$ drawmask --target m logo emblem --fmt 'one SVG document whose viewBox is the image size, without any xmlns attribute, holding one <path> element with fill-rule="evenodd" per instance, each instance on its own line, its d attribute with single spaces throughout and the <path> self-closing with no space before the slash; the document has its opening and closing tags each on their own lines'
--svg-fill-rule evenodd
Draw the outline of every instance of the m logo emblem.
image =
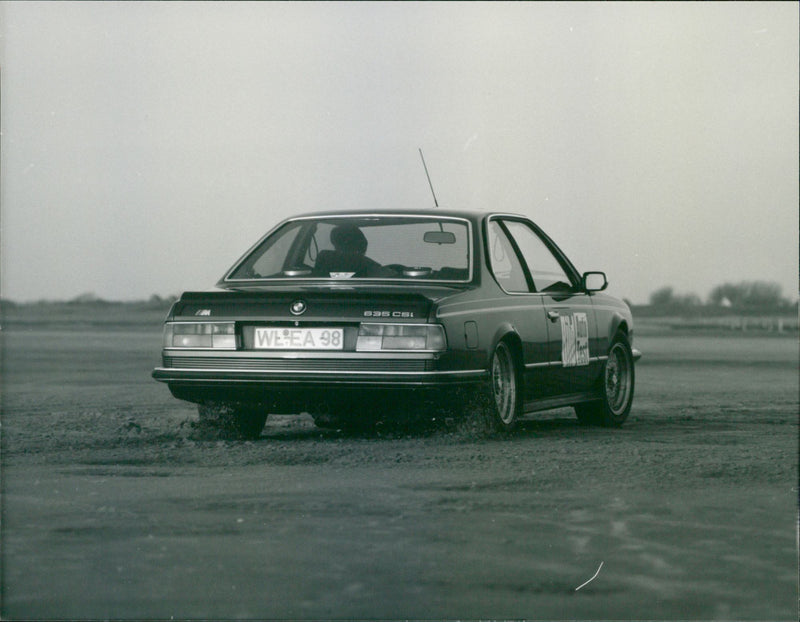
<svg viewBox="0 0 800 622">
<path fill-rule="evenodd" d="M 295 300 L 290 306 L 290 312 L 294 315 L 301 315 L 306 311 L 307 307 L 306 303 L 302 300 Z"/>
</svg>

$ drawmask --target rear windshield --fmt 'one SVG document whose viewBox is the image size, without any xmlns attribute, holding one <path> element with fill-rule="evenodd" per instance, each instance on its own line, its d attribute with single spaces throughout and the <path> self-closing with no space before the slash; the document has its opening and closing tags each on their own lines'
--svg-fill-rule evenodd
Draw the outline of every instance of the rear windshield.
<svg viewBox="0 0 800 622">
<path fill-rule="evenodd" d="M 468 221 L 453 218 L 384 216 L 371 217 L 335 217 L 289 221 L 268 236 L 231 271 L 225 280 L 282 279 L 352 279 L 466 281 L 470 279 L 470 243 Z"/>
</svg>

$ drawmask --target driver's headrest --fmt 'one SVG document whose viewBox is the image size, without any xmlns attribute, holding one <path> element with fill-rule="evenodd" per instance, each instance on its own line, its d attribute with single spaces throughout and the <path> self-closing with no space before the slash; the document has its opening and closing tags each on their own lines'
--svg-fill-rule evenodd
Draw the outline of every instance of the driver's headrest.
<svg viewBox="0 0 800 622">
<path fill-rule="evenodd" d="M 357 226 L 350 224 L 345 224 L 335 227 L 331 232 L 330 239 L 335 249 L 342 252 L 356 254 L 365 254 L 367 247 L 367 240 L 363 233 Z"/>
</svg>

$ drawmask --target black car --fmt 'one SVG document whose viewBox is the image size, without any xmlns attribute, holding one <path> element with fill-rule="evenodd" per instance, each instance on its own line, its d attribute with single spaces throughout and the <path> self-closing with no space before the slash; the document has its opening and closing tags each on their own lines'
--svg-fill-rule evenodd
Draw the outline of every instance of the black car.
<svg viewBox="0 0 800 622">
<path fill-rule="evenodd" d="M 634 389 L 633 321 L 627 304 L 602 292 L 608 284 L 604 272 L 579 273 L 552 240 L 530 220 L 520 215 L 435 209 L 431 210 L 331 212 L 303 215 L 281 222 L 231 267 L 213 291 L 184 293 L 170 310 L 164 327 L 163 365 L 152 372 L 154 378 L 167 384 L 174 397 L 198 404 L 200 416 L 242 436 L 258 437 L 269 413 L 310 413 L 318 425 L 353 426 L 430 407 L 446 407 L 456 414 L 476 407 L 494 430 L 511 430 L 523 414 L 571 405 L 582 422 L 619 427 L 630 413 Z"/>
</svg>

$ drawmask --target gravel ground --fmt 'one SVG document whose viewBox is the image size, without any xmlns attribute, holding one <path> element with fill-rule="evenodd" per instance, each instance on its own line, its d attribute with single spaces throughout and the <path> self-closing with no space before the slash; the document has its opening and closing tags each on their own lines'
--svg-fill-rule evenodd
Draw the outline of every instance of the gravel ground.
<svg viewBox="0 0 800 622">
<path fill-rule="evenodd" d="M 148 374 L 157 361 L 161 335 L 132 327 L 3 329 L 2 334 L 2 619 L 510 619 L 797 619 L 797 499 L 798 351 L 796 337 L 642 336 L 636 344 L 646 355 L 638 366 L 634 412 L 621 431 L 580 427 L 569 408 L 540 415 L 507 438 L 491 438 L 447 420 L 411 433 L 388 429 L 359 434 L 316 429 L 308 415 L 270 417 L 261 439 L 247 443 L 216 438 L 199 428 L 194 407 L 177 401 Z"/>
</svg>

